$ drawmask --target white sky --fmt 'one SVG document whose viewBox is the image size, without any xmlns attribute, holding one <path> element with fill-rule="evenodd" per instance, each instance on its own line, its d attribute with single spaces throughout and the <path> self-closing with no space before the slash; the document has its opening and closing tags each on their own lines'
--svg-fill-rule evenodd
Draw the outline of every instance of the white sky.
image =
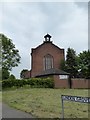
<svg viewBox="0 0 90 120">
<path fill-rule="evenodd" d="M 0 24 L 0 33 L 2 33 L 13 40 L 13 42 L 18 50 L 21 57 L 21 64 L 18 65 L 20 66 L 13 68 L 13 69 L 12 73 L 18 78 L 19 78 L 21 70 L 26 69 L 31 69 L 31 58 L 30 54 L 31 52 L 31 48 L 37 47 L 38 45 L 43 43 L 44 38 L 42 37 L 47 33 L 49 33 L 52 37 L 52 39 L 53 43 L 61 48 L 65 48 L 65 52 L 69 46 L 70 47 L 74 49 L 77 53 L 77 54 L 80 53 L 80 52 L 88 49 L 88 2 L 8 2 L 4 1 L 6 2 L 0 2 L 0 20 L 2 24 Z"/>
</svg>

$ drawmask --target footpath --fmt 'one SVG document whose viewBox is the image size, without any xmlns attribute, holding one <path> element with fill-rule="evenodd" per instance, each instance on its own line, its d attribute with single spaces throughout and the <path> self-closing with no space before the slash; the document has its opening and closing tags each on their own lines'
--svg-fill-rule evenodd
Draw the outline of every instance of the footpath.
<svg viewBox="0 0 90 120">
<path fill-rule="evenodd" d="M 13 109 L 15 108 L 10 107 L 6 104 L 4 103 L 0 103 L 0 118 L 36 118 L 31 115 L 31 114 L 23 112 L 19 110 Z"/>
</svg>

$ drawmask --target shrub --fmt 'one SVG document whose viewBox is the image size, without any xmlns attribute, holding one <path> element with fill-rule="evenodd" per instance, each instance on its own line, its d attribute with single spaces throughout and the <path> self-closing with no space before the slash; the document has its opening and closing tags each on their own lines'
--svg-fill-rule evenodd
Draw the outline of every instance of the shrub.
<svg viewBox="0 0 90 120">
<path fill-rule="evenodd" d="M 12 74 L 11 74 L 8 79 L 11 80 L 12 80 L 16 79 L 14 75 Z"/>
<path fill-rule="evenodd" d="M 13 87 L 14 86 L 18 87 L 22 87 L 26 85 L 28 85 L 32 87 L 36 87 L 41 88 L 39 87 L 44 88 L 53 88 L 54 86 L 54 82 L 52 78 L 32 78 L 30 79 L 24 79 L 20 80 L 18 79 L 14 79 L 10 80 L 12 79 L 4 80 L 2 82 L 2 88 Z"/>
</svg>

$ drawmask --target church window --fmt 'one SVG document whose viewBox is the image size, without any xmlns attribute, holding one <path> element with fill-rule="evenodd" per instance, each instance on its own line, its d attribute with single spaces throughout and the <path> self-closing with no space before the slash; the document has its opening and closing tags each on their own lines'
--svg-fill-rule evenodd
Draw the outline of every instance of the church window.
<svg viewBox="0 0 90 120">
<path fill-rule="evenodd" d="M 50 54 L 46 54 L 48 55 L 44 56 L 44 70 L 50 69 L 53 68 L 53 58 Z"/>
</svg>

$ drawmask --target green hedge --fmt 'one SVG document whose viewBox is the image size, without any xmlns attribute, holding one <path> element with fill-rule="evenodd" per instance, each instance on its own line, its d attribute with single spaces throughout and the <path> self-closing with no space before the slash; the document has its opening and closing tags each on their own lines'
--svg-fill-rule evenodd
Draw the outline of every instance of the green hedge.
<svg viewBox="0 0 90 120">
<path fill-rule="evenodd" d="M 6 88 L 15 86 L 18 87 L 23 87 L 25 85 L 29 85 L 31 87 L 36 87 L 41 88 L 39 87 L 44 88 L 53 88 L 54 86 L 54 82 L 52 78 L 32 78 L 30 79 L 26 79 L 18 80 L 20 79 L 10 80 L 11 79 L 7 80 L 3 80 L 2 83 L 2 88 Z"/>
</svg>

